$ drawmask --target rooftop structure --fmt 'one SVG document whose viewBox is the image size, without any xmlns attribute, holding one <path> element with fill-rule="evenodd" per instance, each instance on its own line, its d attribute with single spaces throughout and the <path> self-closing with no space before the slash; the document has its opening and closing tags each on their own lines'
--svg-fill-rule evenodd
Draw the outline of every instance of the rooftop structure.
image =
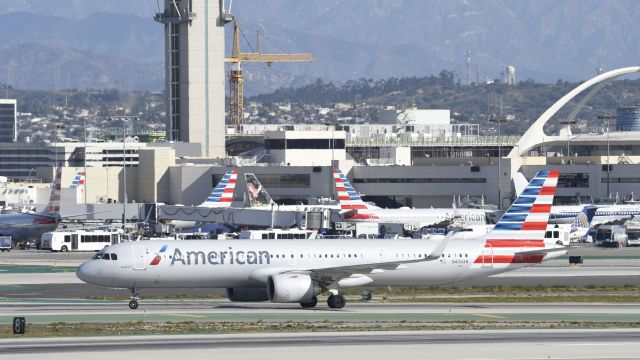
<svg viewBox="0 0 640 360">
<path fill-rule="evenodd" d="M 208 157 L 225 157 L 224 131 L 225 113 L 224 36 L 224 25 L 227 21 L 222 8 L 222 1 L 190 0 L 191 1 L 164 0 L 164 12 L 156 14 L 155 20 L 165 25 L 165 88 L 167 99 L 167 138 L 171 141 L 180 141 L 201 144 L 202 154 Z"/>
<path fill-rule="evenodd" d="M 17 101 L 14 99 L 0 99 L 0 143 L 15 142 L 17 138 Z"/>
</svg>

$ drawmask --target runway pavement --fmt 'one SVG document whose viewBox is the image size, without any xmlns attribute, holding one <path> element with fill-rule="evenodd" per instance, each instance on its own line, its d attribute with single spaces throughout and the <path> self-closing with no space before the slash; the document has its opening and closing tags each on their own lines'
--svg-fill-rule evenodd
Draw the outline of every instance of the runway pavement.
<svg viewBox="0 0 640 360">
<path fill-rule="evenodd" d="M 0 308 L 0 323 L 10 324 L 14 316 L 26 316 L 28 323 L 79 322 L 118 322 L 139 321 L 152 322 L 185 321 L 339 321 L 357 322 L 368 321 L 507 321 L 549 321 L 640 322 L 640 304 L 562 303 L 468 303 L 461 304 L 445 303 L 367 303 L 352 301 L 342 310 L 332 310 L 327 307 L 323 297 L 315 309 L 302 309 L 296 304 L 252 303 L 232 303 L 225 300 L 211 301 L 143 301 L 138 310 L 130 310 L 125 301 L 51 300 L 3 302 Z"/>
<path fill-rule="evenodd" d="M 637 345 L 640 341 L 640 330 L 613 329 L 599 330 L 569 330 L 515 330 L 376 332 L 249 334 L 164 336 L 137 336 L 88 338 L 0 339 L 0 358 L 27 359 L 46 354 L 47 359 L 90 358 L 94 360 L 122 358 L 163 360 L 181 358 L 281 359 L 285 360 L 341 358 L 388 359 L 549 359 L 637 359 Z"/>
</svg>

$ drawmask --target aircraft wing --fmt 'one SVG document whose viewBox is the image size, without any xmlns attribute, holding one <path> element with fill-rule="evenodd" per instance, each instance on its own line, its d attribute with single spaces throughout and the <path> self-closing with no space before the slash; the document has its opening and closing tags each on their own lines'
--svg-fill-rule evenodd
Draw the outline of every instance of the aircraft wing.
<svg viewBox="0 0 640 360">
<path fill-rule="evenodd" d="M 331 266 L 307 269 L 289 270 L 282 273 L 299 273 L 308 274 L 313 278 L 321 283 L 331 283 L 350 276 L 358 274 L 371 274 L 380 273 L 389 270 L 399 270 L 404 269 L 406 264 L 438 260 L 441 256 L 449 241 L 456 231 L 452 231 L 437 245 L 431 253 L 415 259 L 401 259 L 389 261 L 366 263 L 342 266 Z"/>
</svg>

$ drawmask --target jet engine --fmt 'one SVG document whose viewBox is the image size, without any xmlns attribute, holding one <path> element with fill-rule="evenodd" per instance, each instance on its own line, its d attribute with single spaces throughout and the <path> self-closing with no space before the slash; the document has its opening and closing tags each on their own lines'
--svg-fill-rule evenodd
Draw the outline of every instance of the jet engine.
<svg viewBox="0 0 640 360">
<path fill-rule="evenodd" d="M 235 302 L 256 302 L 267 301 L 269 300 L 266 288 L 226 288 L 226 296 L 230 301 Z"/>
<path fill-rule="evenodd" d="M 267 292 L 269 300 L 273 302 L 288 303 L 300 303 L 307 302 L 322 292 L 321 287 L 306 274 L 280 274 L 269 277 L 267 284 Z"/>
</svg>

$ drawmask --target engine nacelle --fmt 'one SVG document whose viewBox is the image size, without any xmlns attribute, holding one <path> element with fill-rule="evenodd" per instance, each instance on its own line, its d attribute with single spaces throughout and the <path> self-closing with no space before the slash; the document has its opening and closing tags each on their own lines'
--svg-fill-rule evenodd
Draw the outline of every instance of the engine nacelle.
<svg viewBox="0 0 640 360">
<path fill-rule="evenodd" d="M 280 274 L 269 277 L 267 284 L 267 292 L 269 300 L 273 302 L 286 303 L 294 303 L 307 302 L 322 291 L 321 287 L 306 274 Z"/>
<path fill-rule="evenodd" d="M 268 301 L 269 299 L 266 288 L 226 288 L 226 296 L 230 301 L 235 302 L 257 302 Z"/>
</svg>

